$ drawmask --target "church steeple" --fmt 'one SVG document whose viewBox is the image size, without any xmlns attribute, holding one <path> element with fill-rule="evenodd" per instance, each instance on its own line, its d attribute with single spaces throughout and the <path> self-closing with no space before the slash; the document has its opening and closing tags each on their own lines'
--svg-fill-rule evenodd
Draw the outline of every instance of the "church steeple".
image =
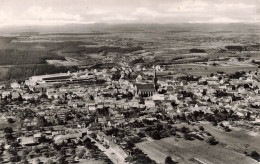
<svg viewBox="0 0 260 164">
<path fill-rule="evenodd" d="M 155 67 L 154 74 L 154 79 L 153 80 L 155 89 L 157 92 L 158 89 L 157 80 L 158 82 L 156 69 Z"/>
</svg>

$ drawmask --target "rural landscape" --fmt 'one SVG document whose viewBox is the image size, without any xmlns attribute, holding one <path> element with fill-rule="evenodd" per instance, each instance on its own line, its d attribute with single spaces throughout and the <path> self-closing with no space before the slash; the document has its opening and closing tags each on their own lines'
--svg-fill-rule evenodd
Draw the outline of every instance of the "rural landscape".
<svg viewBox="0 0 260 164">
<path fill-rule="evenodd" d="M 21 6 L 12 7 L 13 3 L 2 0 L 0 4 L 0 52 L 0 163 L 14 164 L 173 164 L 260 164 L 260 24 L 253 19 L 259 17 L 259 8 L 254 7 L 258 0 L 251 0 L 246 4 L 240 0 L 235 2 L 226 0 L 213 2 L 202 0 L 185 0 L 181 3 L 165 0 L 161 4 L 154 0 L 137 2 L 111 0 L 107 2 L 97 1 L 89 1 L 83 12 L 90 11 L 86 15 L 82 14 L 82 0 L 76 0 L 79 4 L 66 0 L 62 3 L 58 0 L 44 2 L 36 0 L 34 5 L 40 5 L 24 11 L 32 2 L 11 0 Z M 106 6 L 111 7 L 109 12 L 101 10 Z M 257 10 L 254 15 L 246 8 Z M 45 4 L 52 6 L 43 11 Z M 173 9 L 168 9 L 169 4 L 175 5 Z M 98 10 L 91 10 L 93 6 L 101 8 Z M 32 19 L 30 14 L 40 16 Z M 121 12 L 118 17 L 116 9 Z M 222 18 L 221 13 L 228 17 Z M 90 24 L 87 20 L 96 22 Z M 1 4 L 8 9 L 1 8 Z"/>
<path fill-rule="evenodd" d="M 13 162 L 30 163 L 75 163 L 117 163 L 163 163 L 168 159 L 172 163 L 255 163 L 259 160 L 260 144 L 259 128 L 260 122 L 259 88 L 260 46 L 259 39 L 260 31 L 257 25 L 234 24 L 231 31 L 228 25 L 185 25 L 101 25 L 82 27 L 68 27 L 67 31 L 71 28 L 79 28 L 80 33 L 70 33 L 66 31 L 58 33 L 56 31 L 42 32 L 15 32 L 1 36 L 1 130 L 2 138 L 1 161 L 5 163 Z"/>
</svg>

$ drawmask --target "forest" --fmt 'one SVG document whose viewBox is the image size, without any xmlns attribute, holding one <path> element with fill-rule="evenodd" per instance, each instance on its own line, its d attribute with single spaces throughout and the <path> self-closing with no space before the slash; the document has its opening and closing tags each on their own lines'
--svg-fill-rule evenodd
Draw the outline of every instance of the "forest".
<svg viewBox="0 0 260 164">
<path fill-rule="evenodd" d="M 38 51 L 34 50 L 22 50 L 4 49 L 0 49 L 0 65 L 16 65 L 35 64 L 44 64 L 45 62 L 45 60 L 65 60 L 65 58 L 57 55 L 53 53 L 49 52 Z"/>
<path fill-rule="evenodd" d="M 131 52 L 139 50 L 142 50 L 143 48 L 139 46 L 135 47 L 126 47 L 128 48 L 116 47 L 105 46 L 95 47 L 82 47 L 76 46 L 78 47 L 70 47 L 64 48 L 63 53 L 79 53 L 83 52 L 88 54 L 89 53 L 99 53 L 103 51 L 109 52 L 113 52 L 124 53 Z"/>
<path fill-rule="evenodd" d="M 76 67 L 71 67 L 57 66 L 45 64 L 33 64 L 35 65 L 17 66 L 11 67 L 8 71 L 8 72 L 5 78 L 8 80 L 13 79 L 24 79 L 31 76 L 49 74 L 60 73 L 64 73 L 70 71 L 77 71 L 78 68 Z"/>
</svg>

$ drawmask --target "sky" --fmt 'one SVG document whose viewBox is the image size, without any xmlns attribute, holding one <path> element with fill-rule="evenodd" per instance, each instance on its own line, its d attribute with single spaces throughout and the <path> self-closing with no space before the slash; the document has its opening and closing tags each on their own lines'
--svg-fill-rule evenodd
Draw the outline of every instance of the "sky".
<svg viewBox="0 0 260 164">
<path fill-rule="evenodd" d="M 130 23 L 157 23 L 162 24 L 185 23 L 260 23 L 260 0 L 0 0 L 0 26 L 13 26 L 36 25 L 53 25 L 76 24 L 82 24 L 105 23 L 111 24 Z"/>
</svg>

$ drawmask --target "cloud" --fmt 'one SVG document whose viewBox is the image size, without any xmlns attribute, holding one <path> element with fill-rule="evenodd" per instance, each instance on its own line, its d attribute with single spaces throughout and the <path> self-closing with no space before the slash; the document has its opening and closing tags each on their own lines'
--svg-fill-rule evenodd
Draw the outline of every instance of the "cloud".
<svg viewBox="0 0 260 164">
<path fill-rule="evenodd" d="M 173 3 L 173 6 L 167 9 L 166 11 L 169 12 L 199 12 L 204 11 L 209 7 L 209 3 L 205 1 L 199 0 L 185 0 L 187 1 L 182 1 L 177 3 Z"/>
<path fill-rule="evenodd" d="M 103 17 L 101 20 L 106 21 L 134 21 L 138 20 L 138 18 L 130 16 L 116 15 L 112 16 Z"/>
<path fill-rule="evenodd" d="M 224 24 L 229 23 L 239 23 L 242 21 L 234 19 L 225 17 L 217 17 L 219 18 L 215 18 L 208 20 L 195 21 L 191 21 L 188 23 L 207 23 L 216 24 L 220 23 Z"/>
<path fill-rule="evenodd" d="M 13 12 L 9 12 L 1 11 L 0 14 L 0 22 L 4 22 L 0 25 L 4 26 L 7 25 L 55 25 L 61 25 L 71 23 L 87 24 L 88 23 L 96 23 L 93 21 L 89 21 L 83 20 L 83 18 L 78 14 L 69 14 L 64 12 L 56 11 L 51 7 L 43 8 L 39 6 L 33 6 L 28 9 L 19 15 L 15 15 Z"/>
<path fill-rule="evenodd" d="M 80 21 L 82 20 L 81 16 L 77 14 L 75 15 L 70 14 L 63 12 L 58 12 L 54 11 L 52 7 L 44 8 L 38 6 L 34 6 L 30 8 L 20 17 L 23 18 L 29 18 L 35 20 L 45 21 L 46 20 L 63 21 Z"/>
<path fill-rule="evenodd" d="M 111 12 L 103 9 L 91 9 L 86 12 L 88 15 L 103 15 L 108 13 Z"/>
<path fill-rule="evenodd" d="M 148 16 L 155 17 L 164 16 L 163 14 L 158 12 L 154 10 L 150 10 L 144 7 L 140 7 L 136 9 L 132 14 L 133 15 L 142 17 L 144 16 Z"/>
<path fill-rule="evenodd" d="M 244 10 L 252 10 L 256 9 L 256 5 L 251 4 L 235 3 L 225 3 L 221 2 L 223 3 L 216 4 L 215 3 L 214 8 L 219 11 L 224 11 L 237 10 L 235 11 L 241 10 L 239 11 Z"/>
<path fill-rule="evenodd" d="M 9 25 L 59 25 L 71 23 L 79 24 L 96 23 L 186 23 L 190 22 L 219 23 L 232 23 L 236 22 L 253 23 L 260 21 L 260 0 L 178 0 L 163 0 L 161 1 L 155 0 L 77 0 L 4 0 L 0 2 L 0 26 Z"/>
</svg>

